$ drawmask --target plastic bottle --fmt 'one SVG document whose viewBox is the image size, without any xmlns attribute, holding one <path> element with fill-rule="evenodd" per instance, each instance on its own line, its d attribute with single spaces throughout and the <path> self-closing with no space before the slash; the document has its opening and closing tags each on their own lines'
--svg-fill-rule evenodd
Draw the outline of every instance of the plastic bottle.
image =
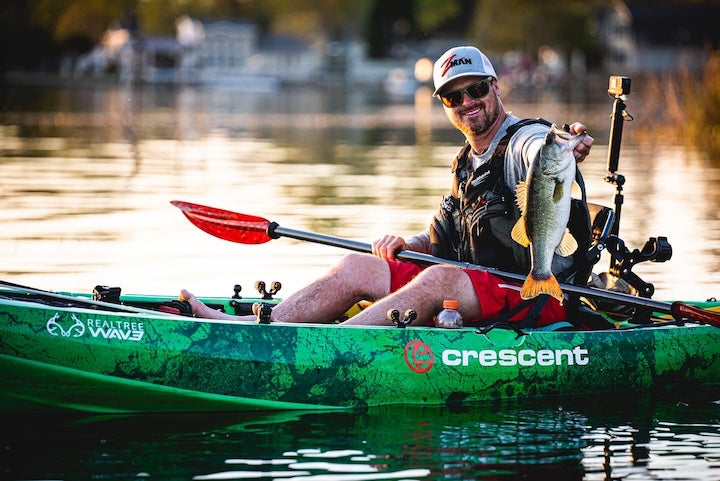
<svg viewBox="0 0 720 481">
<path fill-rule="evenodd" d="M 446 328 L 455 329 L 464 327 L 462 317 L 458 310 L 459 304 L 457 300 L 443 300 L 443 308 L 437 315 L 435 321 L 435 326 L 441 328 Z"/>
</svg>

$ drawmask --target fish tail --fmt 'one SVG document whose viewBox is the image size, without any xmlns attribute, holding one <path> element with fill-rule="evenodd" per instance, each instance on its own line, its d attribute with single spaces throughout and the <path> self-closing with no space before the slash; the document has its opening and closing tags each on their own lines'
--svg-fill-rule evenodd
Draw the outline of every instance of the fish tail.
<svg viewBox="0 0 720 481">
<path fill-rule="evenodd" d="M 546 294 L 551 296 L 558 300 L 561 304 L 563 301 L 563 293 L 557 280 L 552 273 L 546 278 L 538 278 L 532 273 L 530 273 L 522 286 L 520 294 L 523 299 L 532 299 L 542 294 Z"/>
</svg>

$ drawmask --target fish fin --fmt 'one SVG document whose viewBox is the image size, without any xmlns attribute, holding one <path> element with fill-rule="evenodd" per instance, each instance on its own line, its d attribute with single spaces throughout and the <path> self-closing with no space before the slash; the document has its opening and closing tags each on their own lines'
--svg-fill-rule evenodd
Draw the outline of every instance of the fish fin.
<svg viewBox="0 0 720 481">
<path fill-rule="evenodd" d="M 555 183 L 555 187 L 553 193 L 553 202 L 557 203 L 558 202 L 563 198 L 564 192 L 564 183 L 560 181 L 556 181 Z"/>
<path fill-rule="evenodd" d="M 527 196 L 527 181 L 520 181 L 516 187 L 516 202 L 521 212 L 523 212 L 525 208 L 526 204 Z"/>
<path fill-rule="evenodd" d="M 542 294 L 548 294 L 562 303 L 564 299 L 562 290 L 555 276 L 551 273 L 548 278 L 544 279 L 537 278 L 531 273 L 530 273 L 523 284 L 520 294 L 523 300 L 532 299 Z"/>
<path fill-rule="evenodd" d="M 511 238 L 516 242 L 524 247 L 528 247 L 531 242 L 527 234 L 526 225 L 524 216 L 521 216 L 516 223 L 513 228 L 511 232 Z"/>
<path fill-rule="evenodd" d="M 569 230 L 566 228 L 562 238 L 555 251 L 558 255 L 565 257 L 569 256 L 577 250 L 578 246 L 576 239 L 572 235 Z"/>
</svg>

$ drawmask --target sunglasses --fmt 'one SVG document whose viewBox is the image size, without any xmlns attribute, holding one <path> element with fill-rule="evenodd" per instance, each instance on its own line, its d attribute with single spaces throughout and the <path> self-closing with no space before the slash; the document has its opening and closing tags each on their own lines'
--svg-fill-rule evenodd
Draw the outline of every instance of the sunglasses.
<svg viewBox="0 0 720 481">
<path fill-rule="evenodd" d="M 480 99 L 485 97 L 489 93 L 492 77 L 488 77 L 480 81 L 474 83 L 462 89 L 449 92 L 439 95 L 440 99 L 445 106 L 449 108 L 454 108 L 462 104 L 464 95 L 465 94 L 469 95 L 472 99 Z"/>
</svg>

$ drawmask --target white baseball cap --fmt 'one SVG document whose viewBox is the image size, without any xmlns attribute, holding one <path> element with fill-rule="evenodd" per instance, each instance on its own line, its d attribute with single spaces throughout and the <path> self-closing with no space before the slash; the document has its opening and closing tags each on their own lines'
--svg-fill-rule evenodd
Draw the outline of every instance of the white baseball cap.
<svg viewBox="0 0 720 481">
<path fill-rule="evenodd" d="M 497 75 L 488 57 L 475 47 L 469 46 L 453 47 L 446 52 L 434 63 L 433 77 L 435 89 L 433 96 L 437 96 L 439 91 L 449 82 L 457 78 L 468 76 L 492 77 L 497 80 Z"/>
</svg>

